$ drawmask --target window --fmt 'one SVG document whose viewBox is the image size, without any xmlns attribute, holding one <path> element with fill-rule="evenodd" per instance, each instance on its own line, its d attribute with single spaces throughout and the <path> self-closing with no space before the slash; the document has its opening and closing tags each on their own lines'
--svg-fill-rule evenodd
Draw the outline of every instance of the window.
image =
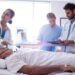
<svg viewBox="0 0 75 75">
<path fill-rule="evenodd" d="M 47 13 L 51 11 L 51 6 L 50 2 L 39 2 L 25 1 L 0 1 L 0 14 L 2 14 L 2 13 L 5 9 L 10 8 L 14 10 L 16 15 L 15 16 L 13 19 L 13 24 L 8 26 L 11 28 L 13 36 L 12 36 L 15 42 L 18 42 L 16 41 L 17 37 L 16 39 L 17 36 L 16 35 L 17 31 L 16 33 L 17 29 L 24 29 L 27 35 L 27 37 L 28 41 L 32 41 L 36 40 L 40 29 L 43 25 L 47 23 L 46 16 Z"/>
</svg>

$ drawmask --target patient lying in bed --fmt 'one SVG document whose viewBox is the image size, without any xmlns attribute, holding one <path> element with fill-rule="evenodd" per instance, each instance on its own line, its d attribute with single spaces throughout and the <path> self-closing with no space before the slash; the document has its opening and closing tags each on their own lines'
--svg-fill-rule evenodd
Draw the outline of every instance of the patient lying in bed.
<svg viewBox="0 0 75 75">
<path fill-rule="evenodd" d="M 25 52 L 23 51 L 17 52 L 8 57 L 6 55 L 7 58 L 5 60 L 5 65 L 7 66 L 4 66 L 8 68 L 6 69 L 13 73 L 22 73 L 30 75 L 46 75 L 53 72 L 62 71 L 62 72 L 65 71 L 72 70 L 70 71 L 75 71 L 75 67 L 72 67 L 75 66 L 75 55 L 73 54 L 59 53 L 55 53 L 44 51 L 38 51 L 34 50 L 36 51 L 29 51 Z M 68 64 L 68 66 L 65 66 L 65 64 Z M 72 64 L 73 66 L 71 66 Z"/>
</svg>

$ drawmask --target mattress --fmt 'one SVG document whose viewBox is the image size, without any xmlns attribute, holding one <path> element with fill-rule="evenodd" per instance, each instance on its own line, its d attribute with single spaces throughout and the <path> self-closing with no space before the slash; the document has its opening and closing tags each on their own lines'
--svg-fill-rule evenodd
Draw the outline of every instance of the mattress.
<svg viewBox="0 0 75 75">
<path fill-rule="evenodd" d="M 26 74 L 20 74 L 22 73 L 18 74 L 20 73 L 14 74 L 5 69 L 0 69 L 0 75 L 28 75 Z"/>
</svg>

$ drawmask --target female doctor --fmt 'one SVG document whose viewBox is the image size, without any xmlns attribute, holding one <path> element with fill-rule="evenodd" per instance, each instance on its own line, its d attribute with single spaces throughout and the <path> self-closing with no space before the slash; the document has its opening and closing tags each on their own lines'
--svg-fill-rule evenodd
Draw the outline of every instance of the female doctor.
<svg viewBox="0 0 75 75">
<path fill-rule="evenodd" d="M 11 9 L 6 9 L 3 13 L 1 17 L 0 26 L 0 39 L 4 40 L 2 42 L 3 46 L 4 45 L 12 44 L 11 39 L 11 33 L 9 27 L 8 28 L 7 23 L 11 24 L 12 22 L 12 18 L 13 18 L 15 14 L 13 10 Z"/>
</svg>

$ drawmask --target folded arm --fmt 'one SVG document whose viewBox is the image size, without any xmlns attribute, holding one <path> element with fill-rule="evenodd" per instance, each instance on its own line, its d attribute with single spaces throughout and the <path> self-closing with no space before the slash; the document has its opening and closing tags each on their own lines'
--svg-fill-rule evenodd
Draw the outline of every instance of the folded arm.
<svg viewBox="0 0 75 75">
<path fill-rule="evenodd" d="M 31 66 L 25 65 L 17 72 L 26 74 L 31 75 L 44 75 L 48 74 L 52 72 L 61 71 L 63 71 L 63 69 L 61 65 L 54 65 L 46 67 L 47 66 Z"/>
</svg>

